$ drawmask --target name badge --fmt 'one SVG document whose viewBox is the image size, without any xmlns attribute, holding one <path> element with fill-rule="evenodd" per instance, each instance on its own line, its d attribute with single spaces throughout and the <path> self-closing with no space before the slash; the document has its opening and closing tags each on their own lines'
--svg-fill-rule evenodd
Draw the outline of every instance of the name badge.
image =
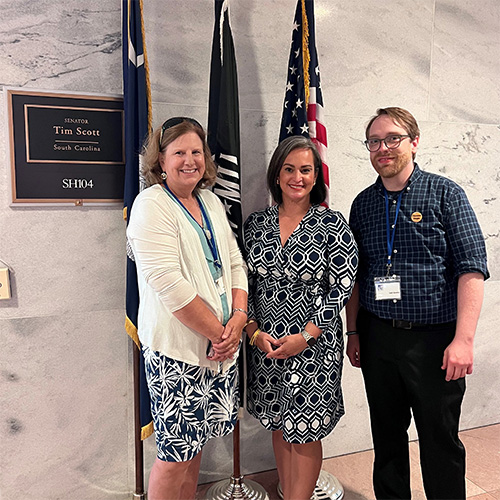
<svg viewBox="0 0 500 500">
<path fill-rule="evenodd" d="M 375 300 L 401 300 L 401 280 L 400 276 L 395 275 L 388 277 L 374 277 L 375 295 Z"/>
<path fill-rule="evenodd" d="M 216 280 L 215 281 L 216 288 L 219 294 L 219 295 L 223 295 L 226 292 L 225 289 L 222 276 Z"/>
</svg>

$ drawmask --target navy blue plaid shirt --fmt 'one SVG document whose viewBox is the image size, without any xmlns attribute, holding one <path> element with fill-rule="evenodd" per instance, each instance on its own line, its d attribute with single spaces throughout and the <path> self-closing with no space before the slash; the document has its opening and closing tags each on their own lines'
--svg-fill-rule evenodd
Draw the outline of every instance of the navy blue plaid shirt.
<svg viewBox="0 0 500 500">
<path fill-rule="evenodd" d="M 443 323 L 455 320 L 457 313 L 457 282 L 459 275 L 472 272 L 481 272 L 487 280 L 489 276 L 484 238 L 475 215 L 463 189 L 451 180 L 422 170 L 416 165 L 403 194 L 395 231 L 391 273 L 401 277 L 401 300 L 375 300 L 374 278 L 387 276 L 387 244 L 384 188 L 380 178 L 356 197 L 351 207 L 350 225 L 359 247 L 359 265 L 357 278 L 360 294 L 360 305 L 380 318 L 405 320 L 425 324 Z M 394 221 L 398 193 L 389 193 L 389 218 L 391 225 Z"/>
</svg>

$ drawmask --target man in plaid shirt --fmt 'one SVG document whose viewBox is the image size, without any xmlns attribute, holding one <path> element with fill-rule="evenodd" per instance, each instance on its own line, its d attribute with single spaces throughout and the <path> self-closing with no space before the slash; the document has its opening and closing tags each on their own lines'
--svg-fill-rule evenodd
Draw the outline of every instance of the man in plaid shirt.
<svg viewBox="0 0 500 500">
<path fill-rule="evenodd" d="M 369 406 L 375 457 L 373 476 L 376 499 L 411 499 L 409 455 L 407 430 L 413 414 L 419 438 L 421 467 L 426 496 L 430 499 L 465 499 L 465 450 L 458 436 L 460 410 L 465 388 L 465 376 L 473 371 L 473 340 L 482 303 L 484 282 L 489 277 L 484 239 L 475 215 L 463 190 L 449 179 L 422 171 L 415 162 L 420 133 L 416 120 L 407 110 L 393 107 L 378 110 L 367 126 L 365 143 L 373 166 L 379 175 L 376 182 L 358 195 L 351 206 L 350 224 L 359 248 L 359 266 L 356 286 L 346 309 L 348 335 L 347 354 L 352 365 L 362 369 Z"/>
</svg>

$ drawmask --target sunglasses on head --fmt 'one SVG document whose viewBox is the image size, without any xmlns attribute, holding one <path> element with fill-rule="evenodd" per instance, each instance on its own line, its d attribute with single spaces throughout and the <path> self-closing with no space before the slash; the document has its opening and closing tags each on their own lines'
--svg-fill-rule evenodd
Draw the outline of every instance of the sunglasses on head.
<svg viewBox="0 0 500 500">
<path fill-rule="evenodd" d="M 161 150 L 161 145 L 164 133 L 167 130 L 186 121 L 198 127 L 203 130 L 203 128 L 200 123 L 196 120 L 191 118 L 185 117 L 172 117 L 164 122 L 161 128 L 159 144 Z"/>
</svg>

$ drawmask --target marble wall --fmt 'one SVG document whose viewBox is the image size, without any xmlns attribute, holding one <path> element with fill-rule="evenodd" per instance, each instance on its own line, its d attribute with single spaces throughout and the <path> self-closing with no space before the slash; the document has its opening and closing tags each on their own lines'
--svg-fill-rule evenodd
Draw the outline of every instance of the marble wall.
<svg viewBox="0 0 500 500">
<path fill-rule="evenodd" d="M 110 500 L 131 498 L 134 484 L 131 361 L 130 343 L 124 332 L 124 224 L 118 208 L 12 208 L 8 181 L 7 116 L 3 105 L 0 120 L 4 133 L 0 138 L 0 259 L 11 266 L 13 299 L 0 302 L 0 495 L 3 500 Z M 500 107 L 499 62 L 500 4 L 495 0 L 473 3 L 467 0 L 389 0 L 385 2 L 316 0 L 316 31 L 328 131 L 331 178 L 331 206 L 347 215 L 353 197 L 375 178 L 362 142 L 364 126 L 377 107 L 395 105 L 412 110 L 423 130 L 418 160 L 422 168 L 449 176 L 464 187 L 480 219 L 488 247 L 491 278 L 486 284 L 485 300 L 476 340 L 476 363 L 463 406 L 462 429 L 500 422 L 498 383 L 499 344 L 496 329 L 500 292 L 499 228 L 500 196 Z M 13 87 L 110 94 L 121 94 L 121 1 L 18 0 L 3 2 L 0 35 L 0 85 Z M 244 203 L 245 215 L 266 205 L 267 198 L 263 191 L 265 167 L 277 142 L 295 0 L 231 0 L 231 19 L 239 72 Z M 188 114 L 206 123 L 210 53 L 213 24 L 213 5 L 210 0 L 147 1 L 145 7 L 146 41 L 150 60 L 155 125 L 170 115 Z M 324 443 L 325 457 L 371 448 L 366 402 L 360 373 L 346 364 L 344 374 L 346 415 Z M 247 414 L 242 421 L 242 468 L 244 473 L 274 468 L 270 438 Z M 227 477 L 231 472 L 232 438 L 210 442 L 203 457 L 201 482 Z M 151 438 L 145 444 L 146 470 L 154 460 L 154 444 Z"/>
</svg>

